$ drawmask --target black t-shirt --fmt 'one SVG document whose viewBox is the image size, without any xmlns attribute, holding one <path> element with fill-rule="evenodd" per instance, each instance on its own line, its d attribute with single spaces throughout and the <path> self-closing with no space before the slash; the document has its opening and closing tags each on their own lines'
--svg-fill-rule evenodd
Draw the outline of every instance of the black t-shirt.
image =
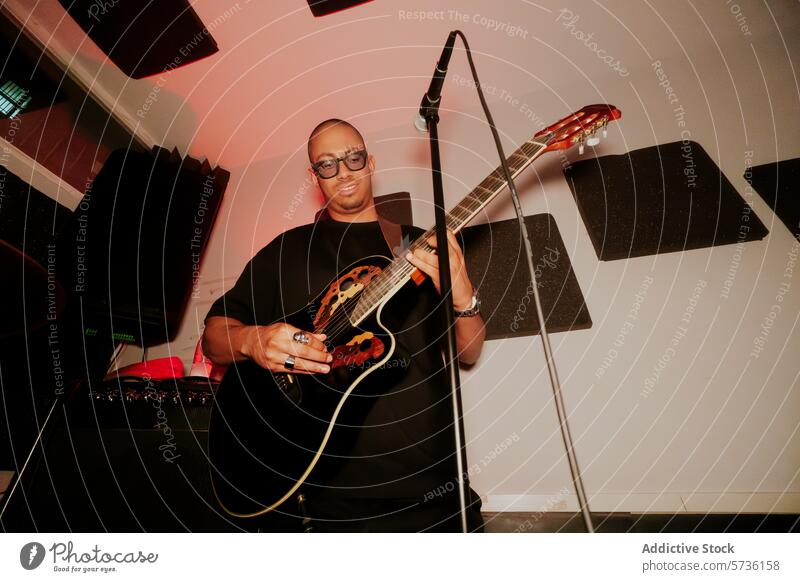
<svg viewBox="0 0 800 582">
<path fill-rule="evenodd" d="M 449 389 L 439 345 L 442 328 L 435 310 L 440 298 L 429 278 L 418 286 L 409 282 L 383 307 L 382 322 L 396 334 L 396 350 L 389 362 L 392 385 L 374 400 L 363 427 L 350 429 L 343 427 L 335 430 L 354 430 L 354 446 L 324 491 L 317 495 L 399 498 L 418 498 L 454 482 L 456 472 L 453 451 L 452 416 Z M 350 223 L 329 219 L 291 229 L 276 237 L 249 262 L 234 286 L 213 304 L 207 316 L 227 316 L 249 325 L 268 325 L 304 307 L 335 279 L 338 273 L 353 262 L 370 255 L 392 256 L 378 222 Z M 425 232 L 416 227 L 402 226 L 403 235 L 413 240 Z M 383 369 L 369 375 L 379 379 Z"/>
</svg>

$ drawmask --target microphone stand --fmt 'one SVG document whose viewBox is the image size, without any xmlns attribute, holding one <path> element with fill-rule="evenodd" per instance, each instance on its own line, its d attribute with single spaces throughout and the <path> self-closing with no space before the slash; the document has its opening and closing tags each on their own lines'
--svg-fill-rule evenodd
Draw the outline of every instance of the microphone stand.
<svg viewBox="0 0 800 582">
<path fill-rule="evenodd" d="M 441 321 L 445 324 L 444 351 L 445 367 L 451 390 L 451 399 L 454 421 L 454 430 L 461 527 L 464 533 L 468 532 L 466 513 L 467 490 L 469 485 L 468 476 L 464 468 L 467 464 L 464 434 L 463 413 L 460 390 L 460 379 L 456 353 L 455 320 L 452 299 L 452 285 L 450 271 L 449 245 L 448 241 L 438 134 L 438 111 L 440 100 L 438 93 L 441 88 L 455 38 L 455 33 L 451 31 L 441 59 L 437 64 L 432 87 L 438 83 L 433 101 L 429 97 L 430 90 L 423 98 L 420 114 L 429 132 L 436 235 L 436 253 L 438 257 L 441 301 L 440 306 Z"/>
<path fill-rule="evenodd" d="M 430 143 L 437 244 L 436 249 L 439 265 L 440 290 L 442 298 L 440 306 L 441 317 L 446 329 L 444 346 L 445 368 L 451 388 L 451 400 L 454 418 L 454 431 L 461 524 L 463 533 L 467 533 L 466 506 L 466 493 L 468 486 L 468 477 L 464 468 L 466 464 L 466 451 L 464 439 L 463 410 L 460 391 L 460 379 L 456 356 L 457 350 L 455 334 L 455 322 L 452 299 L 452 288 L 450 272 L 449 247 L 447 236 L 438 134 L 438 115 L 435 111 L 425 116 L 430 133 Z"/>
</svg>

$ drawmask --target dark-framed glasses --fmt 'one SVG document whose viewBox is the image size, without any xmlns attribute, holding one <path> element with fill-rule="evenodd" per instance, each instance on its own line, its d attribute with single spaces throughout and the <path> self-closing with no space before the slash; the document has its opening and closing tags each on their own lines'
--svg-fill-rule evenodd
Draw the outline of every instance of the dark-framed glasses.
<svg viewBox="0 0 800 582">
<path fill-rule="evenodd" d="M 313 170 L 319 178 L 328 179 L 335 177 L 339 172 L 339 163 L 344 162 L 348 169 L 352 171 L 358 171 L 363 169 L 366 165 L 368 155 L 366 150 L 357 150 L 348 153 L 341 157 L 335 158 L 324 158 L 315 163 L 311 166 Z"/>
</svg>

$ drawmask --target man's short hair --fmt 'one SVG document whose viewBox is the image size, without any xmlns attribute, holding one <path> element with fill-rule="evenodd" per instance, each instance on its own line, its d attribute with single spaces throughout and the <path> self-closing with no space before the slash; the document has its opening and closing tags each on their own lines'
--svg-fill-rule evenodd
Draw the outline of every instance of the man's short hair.
<svg viewBox="0 0 800 582">
<path fill-rule="evenodd" d="M 312 131 L 309 136 L 307 144 L 308 154 L 309 161 L 313 161 L 311 158 L 311 148 L 312 140 L 320 133 L 330 127 L 341 124 L 351 128 L 358 136 L 362 143 L 364 143 L 363 137 L 356 127 L 348 122 L 341 119 L 331 118 L 320 122 Z"/>
</svg>

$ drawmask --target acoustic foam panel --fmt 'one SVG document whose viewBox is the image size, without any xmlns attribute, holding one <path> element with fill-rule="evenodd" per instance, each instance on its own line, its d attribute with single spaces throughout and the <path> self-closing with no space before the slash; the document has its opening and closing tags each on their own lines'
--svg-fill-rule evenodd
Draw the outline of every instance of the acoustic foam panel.
<svg viewBox="0 0 800 582">
<path fill-rule="evenodd" d="M 229 172 L 192 158 L 182 158 L 177 152 L 155 147 L 152 153 L 141 153 L 128 150 L 114 150 L 76 210 L 59 240 L 59 251 L 64 257 L 58 262 L 59 273 L 75 296 L 82 298 L 87 308 L 87 333 L 107 334 L 113 331 L 120 339 L 150 345 L 171 341 L 177 332 L 191 292 L 197 281 L 201 259 L 229 178 Z"/>
<path fill-rule="evenodd" d="M 330 14 L 362 4 L 363 4 L 371 0 L 308 0 L 309 6 L 314 16 L 318 17 Z"/>
<path fill-rule="evenodd" d="M 391 221 L 397 224 L 413 224 L 412 206 L 409 192 L 398 192 L 375 197 L 374 201 L 377 212 L 382 216 Z"/>
<path fill-rule="evenodd" d="M 636 150 L 629 153 L 579 161 L 566 168 L 564 172 L 599 260 L 614 260 L 763 239 L 769 232 L 699 143 L 680 141 Z"/>
<path fill-rule="evenodd" d="M 214 39 L 187 0 L 162 0 L 142 2 L 115 2 L 92 0 L 58 0 L 67 12 L 97 45 L 121 70 L 134 79 L 150 76 L 194 62 L 217 52 L 218 48 Z"/>
<path fill-rule="evenodd" d="M 486 339 L 496 339 L 534 335 L 540 331 L 523 243 L 517 220 L 513 219 L 468 227 L 463 230 L 460 235 L 471 280 L 479 288 L 482 303 L 481 310 L 486 323 Z M 548 333 L 591 328 L 592 322 L 579 285 L 573 271 L 570 260 L 554 219 L 549 213 L 524 217 L 533 249 L 534 267 Z"/>
<path fill-rule="evenodd" d="M 800 193 L 797 188 L 800 183 L 800 158 L 796 158 L 773 163 L 755 166 L 746 171 L 744 176 L 790 231 L 794 237 L 800 240 Z"/>
</svg>

